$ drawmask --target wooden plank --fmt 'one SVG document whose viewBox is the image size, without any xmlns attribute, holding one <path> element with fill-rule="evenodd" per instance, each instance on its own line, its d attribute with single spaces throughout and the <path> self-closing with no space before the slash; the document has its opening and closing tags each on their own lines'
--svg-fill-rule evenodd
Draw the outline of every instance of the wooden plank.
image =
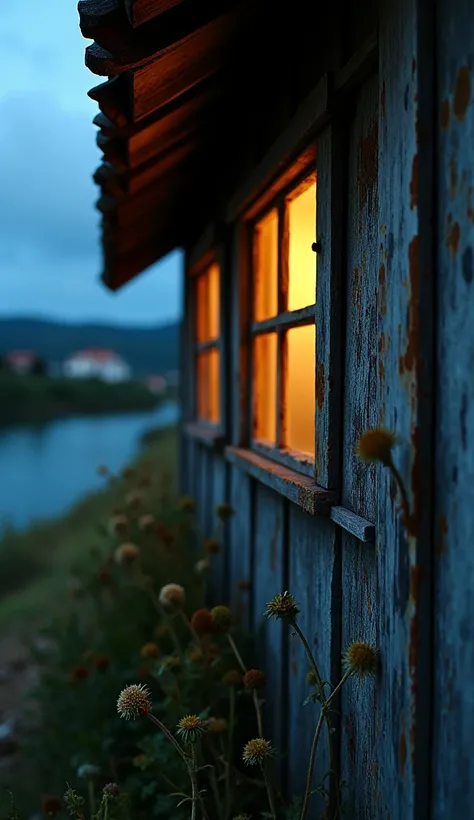
<svg viewBox="0 0 474 820">
<path fill-rule="evenodd" d="M 342 246 L 342 232 L 344 193 L 344 163 L 342 159 L 345 150 L 342 125 L 335 122 L 319 136 L 317 143 L 317 241 L 321 245 L 317 257 L 316 294 L 316 366 L 315 441 L 315 481 L 326 488 L 335 488 L 339 486 L 340 457 L 340 433 L 342 366 Z"/>
<path fill-rule="evenodd" d="M 281 752 L 286 749 L 284 680 L 285 661 L 288 627 L 279 621 L 270 621 L 264 617 L 267 602 L 278 593 L 285 589 L 285 556 L 286 502 L 279 494 L 257 482 L 254 486 L 254 536 L 253 587 L 254 628 L 257 632 L 257 654 L 260 666 L 267 676 L 267 685 L 263 695 L 265 699 L 264 712 L 264 736 L 274 743 L 279 753 L 276 763 L 277 771 L 280 777 L 286 762 L 282 759 Z"/>
<path fill-rule="evenodd" d="M 226 456 L 229 461 L 247 472 L 255 479 L 279 493 L 302 508 L 311 515 L 324 516 L 329 516 L 330 507 L 337 503 L 337 492 L 324 489 L 316 485 L 312 479 L 287 468 L 260 455 L 250 450 L 228 446 L 226 450 Z"/>
<path fill-rule="evenodd" d="M 246 218 L 251 218 L 306 168 L 315 158 L 314 143 L 309 145 L 311 138 L 322 125 L 327 117 L 328 107 L 328 79 L 324 77 L 304 102 L 281 136 L 276 141 L 258 167 L 248 178 L 243 185 L 232 198 L 226 210 L 226 219 L 230 224 L 245 213 Z"/>
<path fill-rule="evenodd" d="M 88 93 L 89 97 L 98 103 L 103 114 L 118 128 L 124 127 L 130 122 L 132 111 L 131 101 L 132 93 L 131 74 L 124 74 L 120 76 L 114 77 L 94 87 Z"/>
<path fill-rule="evenodd" d="M 170 9 L 183 3 L 183 0 L 124 0 L 128 17 L 132 26 L 137 27 L 162 14 Z"/>
<path fill-rule="evenodd" d="M 263 333 L 291 326 L 303 326 L 314 322 L 316 308 L 315 304 L 293 311 L 286 311 L 268 319 L 253 323 L 251 330 L 252 334 Z"/>
<path fill-rule="evenodd" d="M 331 508 L 330 517 L 332 521 L 362 542 L 373 542 L 375 537 L 375 525 L 364 518 L 341 506 L 335 506 Z"/>
<path fill-rule="evenodd" d="M 230 492 L 230 502 L 234 512 L 229 522 L 229 536 L 227 545 L 228 555 L 227 569 L 228 573 L 229 597 L 230 606 L 243 628 L 250 629 L 252 621 L 253 551 L 253 527 L 252 518 L 253 514 L 252 497 L 252 479 L 232 464 L 229 464 Z"/>
<path fill-rule="evenodd" d="M 112 256 L 109 252 L 105 252 L 104 269 L 101 278 L 106 287 L 113 291 L 117 290 L 138 274 L 175 249 L 178 244 L 172 236 L 154 237 L 153 241 L 130 252 Z"/>
<path fill-rule="evenodd" d="M 236 58 L 240 52 L 242 35 L 251 26 L 255 13 L 255 6 L 251 0 L 244 0 L 236 8 L 200 28 L 168 49 L 162 54 L 133 72 L 133 119 L 138 120 L 148 115 L 153 111 L 204 80 Z M 103 54 L 96 67 L 109 74 L 112 66 L 105 63 Z"/>
<path fill-rule="evenodd" d="M 185 435 L 198 441 L 202 444 L 215 450 L 223 448 L 224 438 L 220 430 L 207 427 L 200 423 L 190 422 L 185 425 Z"/>
<path fill-rule="evenodd" d="M 474 483 L 474 162 L 474 21 L 472 5 L 468 0 L 441 0 L 437 5 L 436 60 L 438 84 L 436 90 L 436 119 L 432 129 L 436 135 L 437 207 L 437 343 L 436 358 L 437 378 L 436 467 L 434 593 L 435 629 L 434 670 L 432 820 L 448 817 L 467 817 L 471 814 L 474 797 L 474 760 L 470 743 L 474 730 L 474 716 L 471 680 L 474 667 L 473 611 L 474 572 L 472 490 Z"/>
<path fill-rule="evenodd" d="M 312 649 L 324 680 L 337 681 L 340 667 L 339 620 L 339 590 L 338 545 L 335 526 L 332 522 L 320 519 L 316 521 L 295 506 L 289 504 L 289 571 L 288 588 L 298 601 L 301 612 L 298 621 Z M 312 703 L 303 706 L 303 702 L 312 690 L 305 678 L 309 667 L 303 647 L 297 637 L 291 637 L 289 645 L 288 675 L 288 709 L 287 742 L 283 744 L 288 751 L 288 790 L 291 795 L 304 795 L 310 750 L 319 714 L 319 705 Z M 329 768 L 328 761 L 327 734 L 322 733 L 315 767 L 314 786 L 318 785 Z M 322 801 L 315 795 L 312 799 L 309 817 L 322 817 Z M 336 752 L 338 744 L 336 733 L 335 740 Z"/>
<path fill-rule="evenodd" d="M 221 552 L 212 557 L 212 598 L 216 605 L 224 604 L 229 605 L 229 585 L 227 552 L 229 539 L 229 521 L 224 522 L 223 528 L 217 515 L 216 509 L 219 504 L 229 503 L 227 480 L 227 464 L 222 454 L 212 450 L 209 454 L 209 466 L 212 471 L 212 492 L 211 507 L 209 511 L 211 519 L 211 525 L 210 534 L 218 535 L 218 539 L 221 544 Z"/>
</svg>

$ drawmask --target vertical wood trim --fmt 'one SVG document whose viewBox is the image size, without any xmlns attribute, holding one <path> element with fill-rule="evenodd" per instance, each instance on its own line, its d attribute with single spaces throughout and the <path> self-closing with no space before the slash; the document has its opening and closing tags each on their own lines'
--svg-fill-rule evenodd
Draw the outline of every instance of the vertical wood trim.
<svg viewBox="0 0 474 820">
<path fill-rule="evenodd" d="M 285 380 L 286 372 L 286 330 L 280 326 L 277 330 L 276 395 L 276 448 L 282 448 L 286 441 L 286 384 Z M 277 308 L 278 314 L 286 312 L 288 300 L 288 220 L 286 204 L 284 200 L 279 203 L 278 210 L 278 257 L 277 280 Z"/>
<path fill-rule="evenodd" d="M 229 320 L 231 313 L 231 294 L 232 280 L 231 257 L 227 234 L 216 250 L 216 258 L 219 268 L 219 318 L 220 322 L 219 331 L 219 342 L 218 346 L 220 359 L 219 366 L 219 394 L 220 410 L 219 429 L 226 441 L 230 435 L 231 427 L 231 391 L 230 340 L 231 328 Z"/>
<path fill-rule="evenodd" d="M 342 378 L 343 282 L 343 234 L 345 161 L 347 154 L 342 126 L 335 120 L 321 135 L 317 144 L 317 238 L 321 245 L 317 263 L 316 308 L 316 371 L 315 375 L 316 391 L 315 424 L 315 479 L 317 484 L 328 489 L 337 489 L 340 478 L 341 427 Z"/>
<path fill-rule="evenodd" d="M 181 419 L 179 425 L 179 435 L 178 439 L 179 453 L 178 457 L 179 471 L 177 484 L 179 493 L 185 494 L 187 477 L 189 472 L 188 455 L 189 446 L 184 430 L 184 426 L 188 419 L 190 395 L 190 381 L 189 377 L 190 363 L 190 349 L 188 341 L 189 325 L 189 297 L 188 292 L 189 288 L 187 272 L 187 256 L 185 256 L 181 271 L 182 283 L 182 313 L 180 333 L 180 349 L 179 353 L 180 371 L 179 396 L 181 408 Z"/>
<path fill-rule="evenodd" d="M 246 265 L 241 273 L 242 285 L 241 295 L 242 301 L 242 313 L 244 321 L 241 341 L 242 353 L 245 357 L 247 381 L 241 384 L 243 399 L 242 426 L 242 444 L 248 447 L 253 439 L 254 425 L 254 402 L 255 398 L 254 383 L 254 357 L 253 340 L 251 329 L 253 317 L 254 297 L 254 273 L 256 268 L 254 259 L 255 253 L 252 226 L 248 223 L 242 223 L 243 248 Z"/>
</svg>

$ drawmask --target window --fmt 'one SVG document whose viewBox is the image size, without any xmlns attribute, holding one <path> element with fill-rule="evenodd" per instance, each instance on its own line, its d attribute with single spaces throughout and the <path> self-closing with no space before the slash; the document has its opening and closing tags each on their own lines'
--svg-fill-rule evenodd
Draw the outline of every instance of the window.
<svg viewBox="0 0 474 820">
<path fill-rule="evenodd" d="M 252 444 L 258 449 L 278 451 L 301 466 L 314 464 L 316 391 L 315 384 L 316 340 L 315 316 L 316 306 L 316 255 L 311 248 L 316 236 L 316 174 L 307 172 L 302 181 L 280 195 L 251 225 L 252 267 L 252 374 L 253 390 L 252 413 Z"/>
<path fill-rule="evenodd" d="M 220 422 L 220 271 L 218 263 L 214 262 L 195 274 L 196 336 L 196 417 L 200 421 L 216 425 Z"/>
</svg>

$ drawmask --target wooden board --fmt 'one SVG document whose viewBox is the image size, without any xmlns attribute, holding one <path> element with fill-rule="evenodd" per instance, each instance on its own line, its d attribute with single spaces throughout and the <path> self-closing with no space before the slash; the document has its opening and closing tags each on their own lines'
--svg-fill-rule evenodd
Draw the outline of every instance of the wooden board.
<svg viewBox="0 0 474 820">
<path fill-rule="evenodd" d="M 474 801 L 474 760 L 471 743 L 474 731 L 474 713 L 471 680 L 474 667 L 474 522 L 472 505 L 474 481 L 474 104 L 474 17 L 470 0 L 441 0 L 437 7 L 436 56 L 437 74 L 435 134 L 437 138 L 436 168 L 438 176 L 436 226 L 438 263 L 437 328 L 436 365 L 437 369 L 436 484 L 434 535 L 435 620 L 433 734 L 432 818 L 469 817 Z"/>
<path fill-rule="evenodd" d="M 172 8 L 181 4 L 184 0 L 123 0 L 130 21 L 133 27 L 137 27 Z"/>
<path fill-rule="evenodd" d="M 244 473 L 230 464 L 230 502 L 235 512 L 230 522 L 228 547 L 229 553 L 228 563 L 229 581 L 229 599 L 231 607 L 244 627 L 249 628 L 251 623 L 252 589 L 241 591 L 239 584 L 243 581 L 251 583 L 252 579 L 252 515 L 251 494 L 252 480 Z"/>
</svg>

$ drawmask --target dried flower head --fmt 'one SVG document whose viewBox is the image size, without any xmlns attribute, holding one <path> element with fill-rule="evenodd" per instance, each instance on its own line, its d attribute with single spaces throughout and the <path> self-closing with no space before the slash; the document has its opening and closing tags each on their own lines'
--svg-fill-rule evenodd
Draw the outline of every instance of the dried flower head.
<svg viewBox="0 0 474 820">
<path fill-rule="evenodd" d="M 196 562 L 195 566 L 195 570 L 198 575 L 204 575 L 209 571 L 210 567 L 210 563 L 208 559 L 204 558 L 205 559 L 200 559 Z"/>
<path fill-rule="evenodd" d="M 106 800 L 112 800 L 117 798 L 120 794 L 120 790 L 117 784 L 113 782 L 106 784 L 103 788 L 102 792 L 103 796 Z"/>
<path fill-rule="evenodd" d="M 107 670 L 111 662 L 110 656 L 103 654 L 98 654 L 94 659 L 94 665 L 97 670 L 103 672 Z"/>
<path fill-rule="evenodd" d="M 143 492 L 139 490 L 133 490 L 126 494 L 125 503 L 128 509 L 132 510 L 136 510 L 144 506 L 145 498 Z"/>
<path fill-rule="evenodd" d="M 252 669 L 247 671 L 244 675 L 243 680 L 244 687 L 249 690 L 259 690 L 264 688 L 266 684 L 266 679 L 265 674 L 260 670 L 256 669 Z"/>
<path fill-rule="evenodd" d="M 191 618 L 190 623 L 194 631 L 199 635 L 211 634 L 214 630 L 214 622 L 208 609 L 203 608 L 195 611 Z"/>
<path fill-rule="evenodd" d="M 169 608 L 179 608 L 183 606 L 185 599 L 185 592 L 183 587 L 173 582 L 162 587 L 159 594 L 159 600 L 162 606 Z"/>
<path fill-rule="evenodd" d="M 391 466 L 393 462 L 392 459 L 392 451 L 397 442 L 397 437 L 394 433 L 383 428 L 374 428 L 365 432 L 360 438 L 357 446 L 356 451 L 360 458 L 367 463 L 380 462 L 386 466 Z"/>
<path fill-rule="evenodd" d="M 82 665 L 78 665 L 73 667 L 70 673 L 70 680 L 74 682 L 84 681 L 89 675 L 89 670 L 86 666 Z"/>
<path fill-rule="evenodd" d="M 119 564 L 132 563 L 138 558 L 140 554 L 140 550 L 135 544 L 131 543 L 124 543 L 118 547 L 114 554 L 115 561 Z"/>
<path fill-rule="evenodd" d="M 232 615 L 230 609 L 226 606 L 215 606 L 210 612 L 215 631 L 225 633 L 229 631 L 232 621 Z"/>
<path fill-rule="evenodd" d="M 231 669 L 226 672 L 222 677 L 221 681 L 224 685 L 231 686 L 237 686 L 241 684 L 243 679 L 243 675 L 239 670 L 235 669 Z"/>
<path fill-rule="evenodd" d="M 142 532 L 147 534 L 152 532 L 155 528 L 155 517 L 151 514 L 146 514 L 139 517 L 138 523 L 139 528 Z"/>
<path fill-rule="evenodd" d="M 82 796 L 78 795 L 67 783 L 67 789 L 63 797 L 65 806 L 69 814 L 78 817 L 82 814 L 82 807 L 84 806 L 85 800 Z"/>
<path fill-rule="evenodd" d="M 343 654 L 343 661 L 347 671 L 361 678 L 368 676 L 374 677 L 377 673 L 379 656 L 376 648 L 371 644 L 364 642 L 353 642 L 348 647 Z"/>
<path fill-rule="evenodd" d="M 212 733 L 222 733 L 227 731 L 228 725 L 227 720 L 224 718 L 212 717 L 212 716 L 205 720 L 205 725 L 208 731 Z"/>
<path fill-rule="evenodd" d="M 310 685 L 314 686 L 318 685 L 318 681 L 315 673 L 313 669 L 309 669 L 306 675 L 306 680 Z"/>
<path fill-rule="evenodd" d="M 62 809 L 62 801 L 60 797 L 54 796 L 45 796 L 42 801 L 42 807 L 43 813 L 49 816 L 54 816 L 58 814 Z"/>
<path fill-rule="evenodd" d="M 234 510 L 230 504 L 224 502 L 217 505 L 216 509 L 216 513 L 219 518 L 224 521 L 225 520 L 234 514 Z"/>
<path fill-rule="evenodd" d="M 221 545 L 219 541 L 213 538 L 205 539 L 204 545 L 204 549 L 207 554 L 211 555 L 220 553 L 221 549 Z"/>
<path fill-rule="evenodd" d="M 182 718 L 181 718 L 178 724 L 178 733 L 183 739 L 185 743 L 190 744 L 196 743 L 201 734 L 205 731 L 206 727 L 204 721 L 199 717 L 195 715 L 188 715 Z"/>
<path fill-rule="evenodd" d="M 300 611 L 293 595 L 286 591 L 275 596 L 272 600 L 267 603 L 267 608 L 265 615 L 270 618 L 280 619 L 288 623 L 293 623 L 298 615 Z"/>
<path fill-rule="evenodd" d="M 143 658 L 156 658 L 160 653 L 159 647 L 156 643 L 152 642 L 148 642 L 143 645 L 140 650 L 140 656 Z"/>
<path fill-rule="evenodd" d="M 274 749 L 271 743 L 267 740 L 263 738 L 255 738 L 245 744 L 242 756 L 243 761 L 248 765 L 263 765 L 266 759 L 274 756 Z"/>
<path fill-rule="evenodd" d="M 200 648 L 194 648 L 189 651 L 188 656 L 190 663 L 203 663 L 205 659 L 203 652 Z"/>
<path fill-rule="evenodd" d="M 190 496 L 184 496 L 179 499 L 178 503 L 178 507 L 181 511 L 188 512 L 194 512 L 196 506 L 196 502 L 194 498 Z"/>
<path fill-rule="evenodd" d="M 240 579 L 237 585 L 239 590 L 244 591 L 249 591 L 251 588 L 251 583 L 249 580 L 245 579 Z"/>
<path fill-rule="evenodd" d="M 113 535 L 117 535 L 122 536 L 126 535 L 129 530 L 129 522 L 128 518 L 124 515 L 114 515 L 109 522 L 109 532 Z"/>
<path fill-rule="evenodd" d="M 123 689 L 120 694 L 117 701 L 117 710 L 120 716 L 127 720 L 136 718 L 143 715 L 147 715 L 150 711 L 151 707 L 151 694 L 147 687 L 141 684 L 133 684 Z"/>
<path fill-rule="evenodd" d="M 139 754 L 133 758 L 133 765 L 137 767 L 142 769 L 146 767 L 148 761 L 147 760 L 146 756 L 143 754 Z"/>
<path fill-rule="evenodd" d="M 78 767 L 76 774 L 78 778 L 89 779 L 98 776 L 100 773 L 100 768 L 93 764 L 85 763 Z"/>
</svg>

